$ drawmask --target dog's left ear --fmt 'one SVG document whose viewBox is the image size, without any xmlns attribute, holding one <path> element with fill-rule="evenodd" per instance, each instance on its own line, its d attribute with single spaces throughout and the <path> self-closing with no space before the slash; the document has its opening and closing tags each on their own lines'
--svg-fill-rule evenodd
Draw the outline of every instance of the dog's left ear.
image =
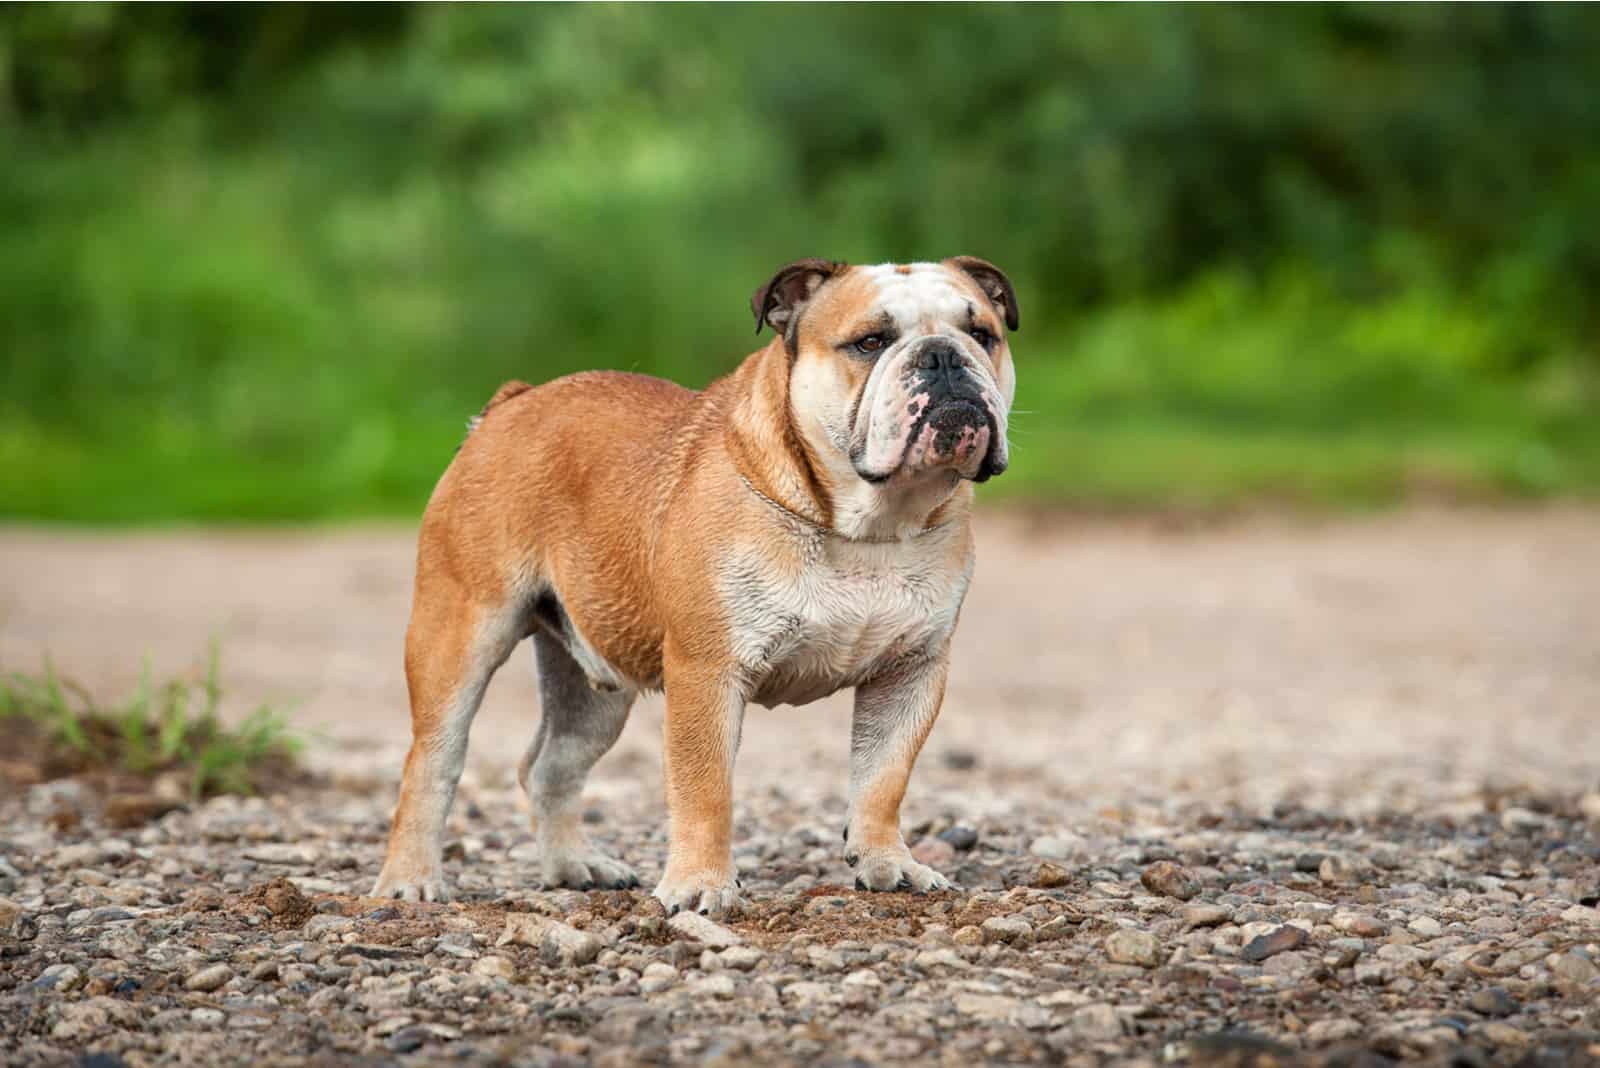
<svg viewBox="0 0 1600 1068">
<path fill-rule="evenodd" d="M 825 281 L 844 267 L 844 263 L 813 258 L 795 261 L 780 268 L 768 282 L 756 290 L 752 298 L 752 308 L 756 321 L 756 333 L 760 333 L 764 325 L 770 324 L 778 334 L 784 335 L 799 311 L 821 285 Z"/>
<path fill-rule="evenodd" d="M 992 264 L 980 258 L 968 256 L 957 256 L 944 261 L 949 265 L 968 274 L 1002 314 L 1008 330 L 1015 331 L 1019 326 L 1019 312 L 1014 288 L 1005 273 Z"/>
</svg>

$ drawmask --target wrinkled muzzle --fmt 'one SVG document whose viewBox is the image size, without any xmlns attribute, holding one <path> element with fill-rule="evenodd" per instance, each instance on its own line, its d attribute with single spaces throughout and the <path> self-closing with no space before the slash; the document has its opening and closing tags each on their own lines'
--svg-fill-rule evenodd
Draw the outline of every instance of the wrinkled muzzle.
<svg viewBox="0 0 1600 1068">
<path fill-rule="evenodd" d="M 898 474 L 946 468 L 979 483 L 1005 471 L 1008 461 L 1006 438 L 1006 404 L 991 374 L 948 337 L 937 335 L 913 340 L 904 349 L 881 360 L 865 386 L 856 422 L 852 459 L 858 473 L 869 482 L 883 482 Z"/>
</svg>

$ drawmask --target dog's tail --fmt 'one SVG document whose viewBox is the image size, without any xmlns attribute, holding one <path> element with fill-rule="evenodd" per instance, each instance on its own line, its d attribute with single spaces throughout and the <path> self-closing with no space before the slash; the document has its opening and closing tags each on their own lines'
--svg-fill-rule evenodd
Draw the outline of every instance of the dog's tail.
<svg viewBox="0 0 1600 1068">
<path fill-rule="evenodd" d="M 467 420 L 467 437 L 478 428 L 491 410 L 510 399 L 533 389 L 531 384 L 513 379 L 502 385 L 489 400 L 478 414 Z"/>
</svg>

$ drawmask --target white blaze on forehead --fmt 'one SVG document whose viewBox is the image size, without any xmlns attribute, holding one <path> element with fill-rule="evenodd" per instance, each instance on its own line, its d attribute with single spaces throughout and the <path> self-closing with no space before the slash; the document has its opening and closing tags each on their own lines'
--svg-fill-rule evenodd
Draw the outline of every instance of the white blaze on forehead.
<svg viewBox="0 0 1600 1068">
<path fill-rule="evenodd" d="M 933 263 L 915 263 L 905 267 L 889 264 L 860 268 L 876 285 L 879 293 L 878 307 L 887 312 L 899 325 L 908 326 L 929 322 L 959 322 L 965 319 L 969 307 L 975 305 L 972 295 L 962 287 L 945 266 Z"/>
</svg>

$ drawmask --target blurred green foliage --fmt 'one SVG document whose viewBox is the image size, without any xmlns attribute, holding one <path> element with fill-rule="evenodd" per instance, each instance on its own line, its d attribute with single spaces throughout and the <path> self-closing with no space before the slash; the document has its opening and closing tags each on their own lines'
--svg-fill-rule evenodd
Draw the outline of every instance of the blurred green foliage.
<svg viewBox="0 0 1600 1068">
<path fill-rule="evenodd" d="M 1479 495 L 1593 492 L 1600 480 L 1600 45 L 1600 10 L 1579 5 L 1093 6 L 187 6 L 110 4 L 0 6 L 0 515 L 99 521 L 311 517 L 416 512 L 472 414 L 504 378 L 540 380 L 585 367 L 633 368 L 701 386 L 754 347 L 747 295 L 781 262 L 808 254 L 870 262 L 977 253 L 1009 270 L 1022 300 L 1014 470 L 983 494 L 1094 504 L 1209 506 L 1259 499 L 1368 503 L 1420 492 Z"/>
</svg>

